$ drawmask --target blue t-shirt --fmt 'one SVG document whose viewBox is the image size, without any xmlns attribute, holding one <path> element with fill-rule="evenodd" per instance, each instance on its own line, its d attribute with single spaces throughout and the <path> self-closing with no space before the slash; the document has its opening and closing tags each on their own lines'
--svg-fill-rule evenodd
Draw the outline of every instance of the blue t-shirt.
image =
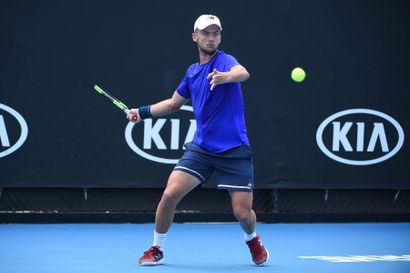
<svg viewBox="0 0 410 273">
<path fill-rule="evenodd" d="M 193 142 L 202 148 L 213 153 L 218 153 L 245 144 L 249 145 L 246 128 L 244 114 L 244 105 L 240 83 L 228 83 L 216 85 L 212 91 L 210 89 L 210 84 L 211 79 L 207 79 L 208 74 L 212 72 L 214 68 L 221 72 L 226 72 L 239 63 L 234 57 L 219 50 L 212 59 L 207 63 L 203 64 L 195 63 L 188 68 L 185 76 L 177 88 L 178 94 L 187 99 L 191 99 L 197 124 L 197 129 L 194 136 Z"/>
</svg>

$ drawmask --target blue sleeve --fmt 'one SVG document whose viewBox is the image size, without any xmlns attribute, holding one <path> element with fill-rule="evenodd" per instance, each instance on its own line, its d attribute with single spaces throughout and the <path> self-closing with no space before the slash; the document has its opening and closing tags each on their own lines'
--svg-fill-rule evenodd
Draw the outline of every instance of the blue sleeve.
<svg viewBox="0 0 410 273">
<path fill-rule="evenodd" d="M 187 99 L 190 99 L 191 95 L 191 93 L 189 89 L 188 80 L 188 78 L 186 74 L 185 76 L 181 82 L 180 83 L 176 90 L 178 94 Z"/>
<path fill-rule="evenodd" d="M 226 67 L 228 72 L 233 66 L 240 64 L 239 63 L 236 59 L 236 58 L 231 55 L 227 54 L 226 55 Z"/>
</svg>

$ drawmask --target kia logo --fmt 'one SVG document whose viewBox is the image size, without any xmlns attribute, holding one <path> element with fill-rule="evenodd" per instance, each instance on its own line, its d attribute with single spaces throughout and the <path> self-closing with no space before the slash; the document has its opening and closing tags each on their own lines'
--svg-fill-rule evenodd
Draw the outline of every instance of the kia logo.
<svg viewBox="0 0 410 273">
<path fill-rule="evenodd" d="M 188 142 L 192 141 L 197 127 L 196 121 L 192 117 L 193 110 L 192 106 L 183 105 L 180 111 L 175 114 L 169 119 L 164 118 L 152 119 L 146 119 L 140 124 L 129 122 L 125 130 L 125 139 L 130 148 L 136 153 L 142 157 L 152 161 L 167 164 L 176 164 L 181 156 L 183 149 L 183 145 Z"/>
<path fill-rule="evenodd" d="M 21 147 L 25 141 L 27 137 L 28 133 L 28 128 L 26 123 L 24 119 L 18 112 L 11 108 L 5 105 L 0 103 L 0 158 L 8 155 L 12 153 Z"/>
<path fill-rule="evenodd" d="M 394 156 L 401 148 L 404 142 L 404 133 L 402 128 L 396 120 L 384 113 L 369 109 L 349 109 L 334 114 L 325 119 L 320 125 L 316 133 L 316 140 L 319 147 L 324 154 L 334 160 L 345 164 L 354 165 L 369 165 L 382 162 Z"/>
</svg>

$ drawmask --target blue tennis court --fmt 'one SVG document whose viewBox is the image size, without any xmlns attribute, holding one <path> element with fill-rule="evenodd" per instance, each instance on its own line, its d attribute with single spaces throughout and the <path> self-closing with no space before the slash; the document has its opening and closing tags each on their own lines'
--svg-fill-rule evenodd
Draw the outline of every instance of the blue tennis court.
<svg viewBox="0 0 410 273">
<path fill-rule="evenodd" d="M 142 253 L 152 242 L 153 224 L 6 224 L 0 225 L 0 272 L 4 273 L 109 272 L 123 273 L 130 272 L 254 272 L 307 273 L 349 272 L 360 273 L 410 273 L 410 223 L 361 223 L 359 224 L 258 224 L 257 230 L 270 252 L 270 260 L 265 266 L 257 267 L 253 265 L 247 248 L 242 238 L 242 231 L 238 224 L 174 224 L 171 228 L 165 249 L 165 264 L 157 267 L 139 267 L 137 260 Z"/>
</svg>

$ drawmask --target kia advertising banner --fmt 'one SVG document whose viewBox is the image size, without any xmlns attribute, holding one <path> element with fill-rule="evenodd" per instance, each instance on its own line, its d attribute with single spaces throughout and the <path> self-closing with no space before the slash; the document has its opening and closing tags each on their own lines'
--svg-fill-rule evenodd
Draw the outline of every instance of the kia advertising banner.
<svg viewBox="0 0 410 273">
<path fill-rule="evenodd" d="M 223 25 L 221 50 L 233 55 L 251 73 L 251 78 L 242 84 L 247 129 L 254 154 L 256 188 L 379 188 L 410 189 L 409 146 L 410 112 L 408 104 L 410 100 L 408 76 L 410 72 L 410 24 L 405 1 L 267 1 L 251 3 L 247 1 L 219 1 L 207 8 L 194 1 L 156 1 L 152 2 L 91 0 L 81 1 L 46 0 L 36 1 L 0 1 L 0 188 L 11 187 L 164 187 L 169 174 L 184 151 L 184 144 L 192 140 L 197 126 L 190 101 L 178 112 L 167 116 L 145 120 L 139 124 L 129 123 L 122 111 L 92 89 L 96 83 L 132 108 L 147 105 L 170 97 L 182 79 L 187 68 L 198 60 L 197 48 L 191 37 L 194 21 L 200 14 L 209 13 L 219 16 Z M 306 78 L 299 83 L 291 79 L 291 70 L 300 66 L 306 73 Z M 213 176 L 206 187 L 214 187 L 217 176 Z"/>
</svg>

